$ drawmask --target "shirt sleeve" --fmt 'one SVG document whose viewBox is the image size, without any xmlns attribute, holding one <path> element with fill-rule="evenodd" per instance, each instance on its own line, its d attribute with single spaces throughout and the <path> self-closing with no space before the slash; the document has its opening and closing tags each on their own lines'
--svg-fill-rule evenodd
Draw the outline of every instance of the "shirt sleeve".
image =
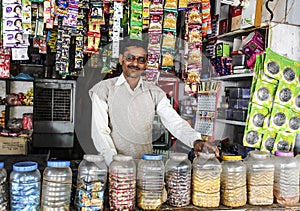
<svg viewBox="0 0 300 211">
<path fill-rule="evenodd" d="M 193 142 L 198 139 L 202 139 L 202 138 L 201 134 L 191 127 L 189 123 L 183 119 L 182 118 L 171 105 L 169 100 L 167 97 L 163 97 L 161 101 L 158 103 L 157 108 L 157 113 L 160 117 L 163 124 L 169 131 L 172 135 L 173 135 L 179 140 L 188 146 L 192 148 L 193 146 Z"/>
<path fill-rule="evenodd" d="M 108 106 L 105 102 L 100 100 L 98 96 L 95 94 L 91 93 L 92 106 L 91 135 L 96 149 L 100 155 L 103 155 L 107 166 L 111 163 L 113 156 L 117 154 L 117 152 L 111 137 L 110 135 L 111 131 L 108 125 Z"/>
</svg>

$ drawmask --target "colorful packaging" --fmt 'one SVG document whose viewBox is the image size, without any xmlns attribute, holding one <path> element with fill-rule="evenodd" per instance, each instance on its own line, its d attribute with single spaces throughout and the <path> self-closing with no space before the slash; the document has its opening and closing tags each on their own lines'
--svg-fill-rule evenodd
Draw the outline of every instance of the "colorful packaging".
<svg viewBox="0 0 300 211">
<path fill-rule="evenodd" d="M 269 125 L 269 127 L 277 131 L 285 131 L 288 127 L 288 121 L 291 117 L 291 115 L 289 109 L 279 104 L 275 103 L 273 104 L 271 115 Z"/>
<path fill-rule="evenodd" d="M 279 131 L 277 134 L 274 144 L 274 146 L 272 152 L 273 154 L 276 151 L 293 151 L 295 143 L 296 135 L 295 133 L 291 133 L 283 131 Z"/>
<path fill-rule="evenodd" d="M 249 106 L 250 111 L 247 120 L 248 120 L 247 125 L 248 129 L 250 130 L 254 130 L 260 132 L 264 132 L 264 126 L 266 123 L 270 115 L 270 111 L 269 108 L 253 103 L 252 102 Z"/>
<path fill-rule="evenodd" d="M 254 130 L 249 129 L 245 129 L 243 140 L 243 146 L 255 148 L 260 148 L 262 140 L 262 133 L 259 132 Z"/>
<path fill-rule="evenodd" d="M 293 94 L 293 97 L 291 101 L 291 109 L 296 112 L 300 113 L 300 85 L 299 85 L 292 90 Z"/>
<path fill-rule="evenodd" d="M 281 68 L 282 72 L 282 78 L 281 76 L 283 82 L 290 84 L 297 85 L 298 83 L 297 72 L 299 76 L 300 68 L 300 62 L 295 61 L 287 58 L 286 57 L 282 57 Z"/>
<path fill-rule="evenodd" d="M 266 75 L 272 78 L 279 80 L 281 80 L 281 60 L 282 56 L 278 54 L 271 50 L 272 49 L 267 48 L 266 51 L 266 56 L 264 66 L 264 71 Z"/>
<path fill-rule="evenodd" d="M 290 118 L 288 120 L 288 127 L 287 131 L 295 133 L 300 133 L 300 113 L 292 112 L 294 111 L 290 110 Z"/>
<path fill-rule="evenodd" d="M 284 106 L 288 108 L 290 108 L 292 104 L 292 99 L 294 98 L 293 94 L 293 90 L 297 88 L 292 85 L 293 84 L 288 84 L 283 81 L 280 81 L 278 85 L 278 87 L 275 96 L 274 103 L 276 103 Z"/>
<path fill-rule="evenodd" d="M 274 98 L 277 86 L 275 85 L 262 80 L 258 79 L 255 86 L 255 90 L 253 95 L 252 98 L 252 102 L 261 105 L 265 107 L 271 107 L 274 100 Z"/>
<path fill-rule="evenodd" d="M 260 151 L 267 152 L 273 153 L 272 152 L 274 145 L 276 139 L 277 133 L 276 133 L 271 130 L 266 129 L 263 134 L 261 147 L 260 150 Z"/>
</svg>

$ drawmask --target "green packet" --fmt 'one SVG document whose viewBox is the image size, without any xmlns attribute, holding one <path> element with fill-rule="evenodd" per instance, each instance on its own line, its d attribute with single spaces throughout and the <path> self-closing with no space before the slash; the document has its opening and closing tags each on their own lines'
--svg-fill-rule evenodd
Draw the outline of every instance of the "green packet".
<svg viewBox="0 0 300 211">
<path fill-rule="evenodd" d="M 300 113 L 300 85 L 299 85 L 292 90 L 293 94 L 293 97 L 291 101 L 291 106 L 290 106 L 293 111 Z"/>
<path fill-rule="evenodd" d="M 272 108 L 269 125 L 269 127 L 276 131 L 285 131 L 288 127 L 288 120 L 291 118 L 290 109 L 283 106 L 279 104 L 275 103 L 274 104 Z"/>
<path fill-rule="evenodd" d="M 291 110 L 289 111 L 290 115 L 289 114 L 290 118 L 288 120 L 288 126 L 287 131 L 295 133 L 300 133 L 300 111 L 299 113 L 297 112 L 293 112 L 295 111 Z"/>
<path fill-rule="evenodd" d="M 266 124 L 265 122 L 267 121 L 270 114 L 270 110 L 266 107 L 254 103 L 250 103 L 249 108 L 250 112 L 248 113 L 247 120 L 247 128 L 250 130 L 254 130 L 260 132 L 264 132 L 264 125 Z"/>
<path fill-rule="evenodd" d="M 260 151 L 267 152 L 273 153 L 272 152 L 274 145 L 276 139 L 277 133 L 273 132 L 272 130 L 266 129 L 263 134 L 262 141 L 260 149 Z"/>
<path fill-rule="evenodd" d="M 258 79 L 256 83 L 254 93 L 252 97 L 252 102 L 263 106 L 266 107 L 271 107 L 273 103 L 274 98 L 277 86 L 277 85 Z"/>
<path fill-rule="evenodd" d="M 296 88 L 294 85 L 285 83 L 284 81 L 280 81 L 278 85 L 277 90 L 275 94 L 274 103 L 276 103 L 282 105 L 286 107 L 291 108 L 293 99 L 294 99 L 294 91 Z"/>
<path fill-rule="evenodd" d="M 262 137 L 262 133 L 261 133 L 257 131 L 246 128 L 245 129 L 245 130 L 243 138 L 243 146 L 248 147 L 256 148 L 259 149 L 261 145 Z"/>
<path fill-rule="evenodd" d="M 281 81 L 281 64 L 282 56 L 273 51 L 269 48 L 266 48 L 266 56 L 264 64 L 264 72 L 266 75 L 267 76 L 275 79 L 279 81 L 280 79 Z"/>
<path fill-rule="evenodd" d="M 281 64 L 281 81 L 285 82 L 285 83 L 294 85 L 295 86 L 299 86 L 300 80 L 300 62 L 284 57 L 282 57 Z"/>
<path fill-rule="evenodd" d="M 296 133 L 291 133 L 283 131 L 279 131 L 277 134 L 272 151 L 273 155 L 275 152 L 276 151 L 293 151 L 294 149 L 295 141 L 296 137 Z"/>
</svg>

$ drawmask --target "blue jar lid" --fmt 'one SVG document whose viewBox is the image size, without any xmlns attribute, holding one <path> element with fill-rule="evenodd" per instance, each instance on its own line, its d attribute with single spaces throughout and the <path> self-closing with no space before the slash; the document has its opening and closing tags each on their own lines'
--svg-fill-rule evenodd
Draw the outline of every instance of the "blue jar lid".
<svg viewBox="0 0 300 211">
<path fill-rule="evenodd" d="M 4 168 L 4 162 L 0 162 L 0 168 Z"/>
<path fill-rule="evenodd" d="M 22 172 L 33 171 L 37 169 L 38 167 L 38 163 L 34 162 L 33 162 L 27 161 L 29 162 L 19 162 L 14 164 L 13 167 L 13 171 Z"/>
<path fill-rule="evenodd" d="M 162 155 L 156 154 L 143 154 L 142 157 L 143 160 L 162 160 Z"/>
<path fill-rule="evenodd" d="M 70 161 L 56 160 L 52 160 L 54 161 L 47 161 L 47 166 L 50 167 L 69 167 L 70 165 Z"/>
</svg>

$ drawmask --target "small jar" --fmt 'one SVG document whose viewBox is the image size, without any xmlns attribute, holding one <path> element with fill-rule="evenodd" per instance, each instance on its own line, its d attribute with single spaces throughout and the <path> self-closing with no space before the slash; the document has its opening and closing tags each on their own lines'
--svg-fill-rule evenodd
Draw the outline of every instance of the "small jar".
<svg viewBox="0 0 300 211">
<path fill-rule="evenodd" d="M 270 154 L 266 152 L 258 151 L 251 151 L 247 159 L 245 159 L 245 163 L 247 167 L 247 181 L 248 199 L 248 203 L 252 205 L 269 205 L 273 204 L 273 195 L 274 175 L 274 171 L 275 167 L 270 158 Z"/>
<path fill-rule="evenodd" d="M 110 210 L 115 210 L 119 211 L 124 210 L 135 210 L 136 190 L 136 166 L 132 156 L 115 155 L 109 167 L 109 200 Z"/>
<path fill-rule="evenodd" d="M 166 187 L 167 193 L 167 201 L 169 205 L 177 207 L 181 207 L 186 206 L 190 204 L 191 194 L 191 163 L 188 159 L 188 155 L 184 153 L 171 153 L 170 158 L 166 161 L 165 168 Z"/>
<path fill-rule="evenodd" d="M 77 181 L 77 185 L 75 199 L 75 205 L 78 210 L 104 210 L 104 193 L 106 188 L 107 178 L 107 169 L 106 165 L 104 161 L 104 157 L 100 155 L 84 155 L 83 159 L 80 163 L 78 169 Z"/>
<path fill-rule="evenodd" d="M 22 210 L 26 210 L 30 208 L 30 210 L 35 211 L 39 211 L 40 203 L 41 178 L 41 175 L 38 169 L 38 164 L 35 162 L 18 162 L 13 165 L 13 170 L 10 175 L 10 199 L 11 199 L 10 203 L 12 211 Z"/>
<path fill-rule="evenodd" d="M 5 168 L 4 167 L 4 162 L 0 162 L 0 210 L 3 211 L 8 210 L 9 205 L 8 207 L 9 200 L 8 191 L 7 176 L 7 172 Z"/>
<path fill-rule="evenodd" d="M 246 205 L 247 200 L 246 179 L 246 167 L 244 163 L 242 161 L 242 157 L 240 156 L 233 156 L 227 155 L 222 157 L 222 161 L 223 160 L 221 164 L 222 168 L 221 177 L 221 203 L 226 206 L 233 207 L 238 207 Z"/>
<path fill-rule="evenodd" d="M 296 204 L 299 200 L 299 166 L 293 152 L 284 152 L 276 151 L 274 156 L 273 159 L 275 165 L 274 184 L 274 196 L 277 203 L 284 205 L 292 205 Z"/>
<path fill-rule="evenodd" d="M 45 169 L 43 173 L 42 193 L 41 204 L 41 210 L 49 211 L 53 210 L 70 210 L 71 189 L 72 187 L 72 172 L 70 167 L 70 161 L 57 161 L 48 161 Z"/>
<path fill-rule="evenodd" d="M 220 175 L 222 170 L 221 165 L 219 161 L 215 156 L 215 154 L 209 153 L 199 153 L 199 155 L 193 162 L 192 188 L 192 202 L 195 206 L 211 208 L 218 207 L 220 203 Z"/>
<path fill-rule="evenodd" d="M 150 210 L 155 209 L 162 205 L 163 201 L 164 178 L 164 174 L 165 170 L 163 161 L 162 160 L 162 155 L 154 154 L 143 154 L 142 159 L 138 162 L 137 175 L 137 202 L 139 207 L 145 210 Z"/>
</svg>

